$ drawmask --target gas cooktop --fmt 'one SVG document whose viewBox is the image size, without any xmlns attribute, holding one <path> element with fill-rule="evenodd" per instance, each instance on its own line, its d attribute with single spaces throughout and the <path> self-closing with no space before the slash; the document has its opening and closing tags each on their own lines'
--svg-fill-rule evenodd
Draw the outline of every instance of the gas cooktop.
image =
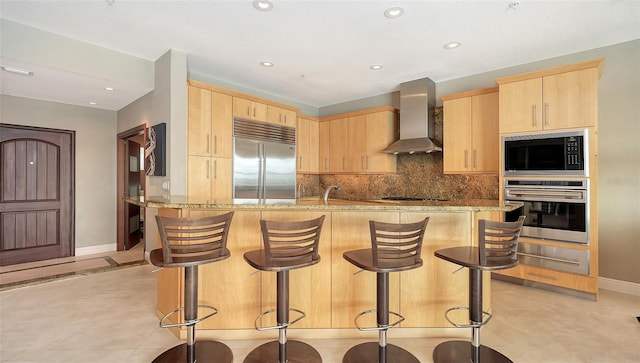
<svg viewBox="0 0 640 363">
<path fill-rule="evenodd" d="M 381 200 L 400 201 L 447 201 L 450 199 L 432 198 L 412 197 L 406 197 L 390 196 L 388 197 L 382 197 Z"/>
</svg>

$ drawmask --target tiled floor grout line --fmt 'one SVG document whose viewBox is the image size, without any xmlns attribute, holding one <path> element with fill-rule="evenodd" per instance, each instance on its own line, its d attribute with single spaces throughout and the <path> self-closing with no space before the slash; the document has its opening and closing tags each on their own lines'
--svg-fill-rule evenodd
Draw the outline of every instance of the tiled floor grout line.
<svg viewBox="0 0 640 363">
<path fill-rule="evenodd" d="M 2 284 L 0 284 L 0 291 L 2 291 L 49 282 L 59 280 L 82 276 L 129 267 L 147 264 L 147 261 L 143 260 L 122 263 L 118 263 L 112 258 L 108 256 L 87 260 L 103 259 L 110 265 L 108 266 L 100 267 L 75 271 L 65 273 L 55 274 L 48 276 L 13 282 Z M 46 267 L 66 264 L 65 262 L 60 264 L 54 264 L 45 266 L 35 267 L 33 269 Z M 30 269 L 25 269 L 23 270 L 16 270 L 19 271 L 25 271 Z M 78 261 L 68 262 L 73 263 Z"/>
</svg>

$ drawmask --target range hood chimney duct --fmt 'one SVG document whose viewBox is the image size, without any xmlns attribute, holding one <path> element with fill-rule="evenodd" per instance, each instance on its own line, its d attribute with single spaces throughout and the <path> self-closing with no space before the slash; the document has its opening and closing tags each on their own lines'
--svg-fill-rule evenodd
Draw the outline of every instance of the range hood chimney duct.
<svg viewBox="0 0 640 363">
<path fill-rule="evenodd" d="M 400 84 L 400 139 L 381 151 L 384 152 L 394 154 L 406 153 L 411 154 L 419 152 L 432 153 L 430 152 L 442 151 L 441 144 L 434 139 L 435 122 L 434 119 L 435 97 L 435 83 L 428 78 L 424 78 Z"/>
</svg>

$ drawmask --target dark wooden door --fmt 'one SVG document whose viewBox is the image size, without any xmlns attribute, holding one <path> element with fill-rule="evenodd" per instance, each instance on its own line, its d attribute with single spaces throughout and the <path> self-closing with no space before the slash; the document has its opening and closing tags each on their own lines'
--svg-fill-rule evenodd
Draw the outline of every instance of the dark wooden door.
<svg viewBox="0 0 640 363">
<path fill-rule="evenodd" d="M 126 147 L 125 170 L 128 170 L 125 174 L 126 196 L 136 197 L 139 196 L 140 186 L 140 151 L 141 145 L 131 140 L 126 140 Z M 125 207 L 125 228 L 127 228 L 125 235 L 124 247 L 126 251 L 140 242 L 141 233 L 140 212 L 140 207 L 132 204 L 127 203 Z"/>
<path fill-rule="evenodd" d="M 74 234 L 74 131 L 44 129 L 2 124 L 0 128 L 0 232 L 0 266 L 70 256 L 75 255 Z"/>
</svg>

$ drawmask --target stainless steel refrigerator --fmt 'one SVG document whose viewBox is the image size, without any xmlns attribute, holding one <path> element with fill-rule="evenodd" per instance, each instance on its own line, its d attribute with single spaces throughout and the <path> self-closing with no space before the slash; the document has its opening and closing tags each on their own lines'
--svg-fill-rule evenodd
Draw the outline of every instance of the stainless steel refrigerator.
<svg viewBox="0 0 640 363">
<path fill-rule="evenodd" d="M 233 199 L 253 199 L 257 200 L 272 199 L 295 199 L 296 167 L 295 129 L 290 127 L 239 119 L 235 119 L 234 124 L 234 140 L 233 179 Z"/>
</svg>

